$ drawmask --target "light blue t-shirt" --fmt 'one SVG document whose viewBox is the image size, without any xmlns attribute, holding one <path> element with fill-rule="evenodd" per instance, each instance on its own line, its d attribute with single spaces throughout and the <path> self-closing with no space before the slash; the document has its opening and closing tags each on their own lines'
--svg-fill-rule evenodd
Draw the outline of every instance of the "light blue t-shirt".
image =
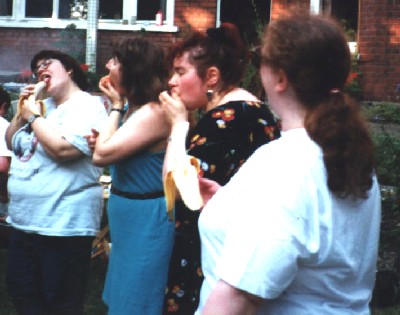
<svg viewBox="0 0 400 315">
<path fill-rule="evenodd" d="M 8 220 L 15 228 L 29 232 L 52 236 L 80 236 L 95 235 L 98 231 L 103 207 L 102 188 L 98 181 L 103 169 L 92 165 L 91 151 L 84 136 L 91 134 L 91 128 L 99 129 L 107 116 L 105 109 L 99 98 L 82 91 L 73 94 L 71 98 L 64 103 L 56 107 L 52 99 L 45 100 L 46 114 L 46 119 L 53 127 L 61 132 L 64 138 L 78 149 L 84 153 L 80 158 L 63 162 L 57 161 L 47 154 L 27 125 L 17 131 L 12 140 L 13 148 L 13 153 L 8 184 L 10 199 Z"/>
</svg>

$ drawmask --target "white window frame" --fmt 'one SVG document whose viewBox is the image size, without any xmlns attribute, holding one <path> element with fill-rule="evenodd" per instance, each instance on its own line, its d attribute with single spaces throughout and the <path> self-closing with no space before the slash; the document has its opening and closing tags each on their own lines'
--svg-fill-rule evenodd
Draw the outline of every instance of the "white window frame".
<svg viewBox="0 0 400 315">
<path fill-rule="evenodd" d="M 137 16 L 137 0 L 123 0 L 123 15 L 122 19 L 115 20 L 107 19 L 99 19 L 97 27 L 100 30 L 119 30 L 136 31 L 141 30 L 161 32 L 178 32 L 178 27 L 174 25 L 175 0 L 166 0 L 166 12 L 162 26 L 155 25 L 155 20 L 145 21 L 137 21 L 136 24 L 130 24 L 131 18 L 133 16 Z M 73 23 L 79 29 L 86 29 L 87 25 L 87 19 L 58 19 L 57 16 L 59 2 L 64 0 L 53 0 L 53 16 L 50 18 L 30 18 L 25 17 L 25 8 L 26 0 L 13 0 L 13 9 L 12 16 L 0 16 L 0 27 L 33 28 L 45 28 L 62 29 Z"/>
</svg>

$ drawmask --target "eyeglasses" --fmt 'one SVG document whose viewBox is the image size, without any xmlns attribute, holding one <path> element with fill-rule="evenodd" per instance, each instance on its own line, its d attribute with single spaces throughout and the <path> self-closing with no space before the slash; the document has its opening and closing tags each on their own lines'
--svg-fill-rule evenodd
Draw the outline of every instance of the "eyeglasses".
<svg viewBox="0 0 400 315">
<path fill-rule="evenodd" d="M 38 78 L 38 73 L 41 69 L 46 70 L 53 61 L 52 59 L 45 59 L 39 64 L 38 64 L 33 72 L 33 76 L 34 78 Z"/>
</svg>

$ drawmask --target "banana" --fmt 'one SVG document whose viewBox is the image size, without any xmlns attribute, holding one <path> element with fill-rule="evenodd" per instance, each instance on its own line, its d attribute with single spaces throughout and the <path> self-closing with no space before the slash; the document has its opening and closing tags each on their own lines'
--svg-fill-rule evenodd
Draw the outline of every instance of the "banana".
<svg viewBox="0 0 400 315">
<path fill-rule="evenodd" d="M 180 141 L 175 141 L 175 145 L 173 144 L 172 154 L 173 166 L 167 173 L 164 179 L 164 190 L 168 216 L 171 221 L 173 218 L 173 210 L 178 191 L 186 206 L 191 210 L 195 211 L 201 209 L 204 205 L 200 190 L 198 178 L 198 174 L 200 170 L 200 166 L 198 160 L 194 157 L 186 154 L 185 145 L 185 140 L 186 134 L 185 129 L 178 129 L 177 127 L 178 132 L 175 132 L 175 137 Z"/>
<path fill-rule="evenodd" d="M 35 85 L 33 94 L 29 95 L 29 96 L 27 100 L 28 101 L 28 105 L 33 114 L 38 115 L 44 116 L 45 114 L 45 107 L 43 102 L 41 101 L 37 101 L 38 96 L 42 90 L 46 87 L 46 83 L 43 81 L 41 81 L 36 84 Z M 24 99 L 25 98 L 21 97 L 18 102 L 17 111 L 17 117 L 21 116 L 21 111 L 23 104 Z M 39 109 L 37 105 L 35 104 L 38 103 L 39 107 Z"/>
</svg>

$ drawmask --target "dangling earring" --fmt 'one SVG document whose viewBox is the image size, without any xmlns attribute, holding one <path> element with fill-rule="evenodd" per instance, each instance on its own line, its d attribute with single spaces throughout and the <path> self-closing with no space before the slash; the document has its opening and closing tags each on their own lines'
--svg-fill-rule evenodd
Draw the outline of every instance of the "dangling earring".
<svg viewBox="0 0 400 315">
<path fill-rule="evenodd" d="M 214 91 L 210 89 L 206 91 L 207 100 L 210 102 L 212 100 L 214 92 L 212 92 Z"/>
</svg>

